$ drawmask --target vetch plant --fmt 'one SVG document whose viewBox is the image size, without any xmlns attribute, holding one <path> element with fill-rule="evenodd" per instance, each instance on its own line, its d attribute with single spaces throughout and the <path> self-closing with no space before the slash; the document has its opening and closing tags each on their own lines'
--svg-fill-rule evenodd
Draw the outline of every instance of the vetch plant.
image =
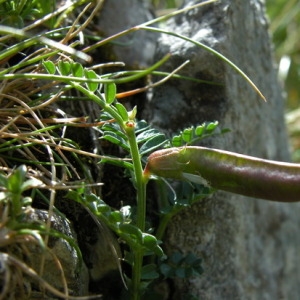
<svg viewBox="0 0 300 300">
<path fill-rule="evenodd" d="M 144 155 L 163 145 L 166 141 L 163 135 L 152 129 L 142 123 L 137 123 L 135 119 L 136 113 L 136 108 L 128 112 L 121 103 L 115 102 L 116 96 L 116 87 L 114 83 L 108 83 L 104 85 L 104 93 L 101 93 L 98 83 L 88 82 L 84 86 L 77 82 L 72 80 L 72 78 L 80 78 L 95 79 L 99 77 L 94 71 L 85 69 L 80 64 L 76 63 L 62 62 L 56 67 L 50 60 L 44 63 L 45 68 L 52 74 L 57 71 L 62 75 L 67 77 L 70 85 L 98 104 L 109 118 L 114 120 L 116 124 L 104 124 L 103 129 L 104 133 L 103 138 L 118 145 L 130 154 L 133 162 L 127 162 L 111 159 L 114 163 L 126 168 L 132 174 L 131 177 L 137 193 L 136 201 L 137 205 L 136 224 L 132 225 L 124 216 L 121 212 L 113 211 L 97 197 L 90 197 L 78 200 L 88 208 L 93 215 L 108 226 L 121 237 L 131 249 L 131 254 L 127 260 L 132 267 L 132 279 L 128 278 L 127 282 L 132 299 L 139 299 L 145 287 L 141 283 L 144 272 L 149 272 L 148 267 L 143 266 L 143 258 L 150 253 L 163 257 L 163 252 L 159 245 L 159 241 L 152 235 L 146 232 L 145 222 L 146 212 L 146 185 L 147 181 L 144 177 L 141 159 Z M 109 161 L 104 158 L 104 162 Z"/>
<path fill-rule="evenodd" d="M 97 70 L 98 66 L 85 66 L 82 62 L 90 62 L 90 57 L 86 53 L 125 34 L 138 30 L 146 30 L 175 36 L 197 45 L 212 53 L 234 68 L 239 73 L 258 91 L 250 79 L 232 63 L 219 53 L 196 41 L 165 30 L 148 26 L 154 23 L 204 4 L 202 3 L 178 11 L 134 27 L 80 50 L 74 50 L 80 43 L 74 40 L 80 30 L 80 25 L 59 28 L 33 37 L 25 30 L 19 30 L 5 26 L 0 26 L 0 32 L 7 35 L 2 40 L 7 41 L 11 36 L 17 37 L 17 43 L 5 49 L 1 47 L 0 62 L 4 63 L 21 51 L 26 50 L 36 44 L 49 46 L 38 50 L 36 54 L 6 68 L 1 68 L 0 75 L 3 83 L 11 83 L 2 96 L 8 103 L 7 110 L 3 109 L 2 120 L 5 125 L 1 132 L 3 141 L 0 147 L 0 157 L 10 164 L 19 162 L 33 166 L 43 174 L 43 184 L 50 190 L 49 217 L 53 211 L 56 189 L 70 189 L 67 194 L 68 198 L 80 203 L 90 214 L 97 224 L 109 228 L 116 234 L 123 245 L 124 260 L 131 271 L 121 269 L 121 252 L 118 244 L 112 244 L 110 249 L 114 256 L 130 298 L 135 300 L 143 298 L 156 279 L 178 277 L 182 278 L 202 274 L 201 261 L 192 254 L 174 254 L 167 258 L 163 250 L 162 242 L 166 228 L 172 217 L 183 209 L 212 193 L 213 189 L 202 184 L 209 184 L 214 188 L 224 188 L 220 183 L 222 177 L 215 181 L 213 173 L 197 171 L 206 164 L 213 165 L 211 160 L 199 166 L 194 158 L 209 155 L 203 150 L 200 156 L 198 149 L 189 146 L 206 137 L 215 136 L 226 131 L 218 129 L 216 121 L 185 129 L 169 141 L 162 133 L 148 125 L 145 121 L 136 119 L 137 107 L 129 109 L 119 99 L 155 87 L 171 77 L 204 82 L 200 80 L 183 77 L 175 73 L 185 66 L 186 61 L 169 75 L 156 69 L 167 61 L 172 54 L 167 55 L 147 69 L 143 70 L 98 74 Z M 81 156 L 96 158 L 103 164 L 113 164 L 124 169 L 134 188 L 135 204 L 131 206 L 126 203 L 119 210 L 112 207 L 91 189 L 102 182 L 80 185 L 67 182 L 74 176 L 89 183 L 92 179 L 87 166 Z M 162 192 L 158 201 L 158 224 L 147 224 L 146 219 L 147 184 L 152 175 L 194 181 L 197 185 L 183 184 L 182 191 L 177 191 L 173 198 L 168 197 L 163 180 L 156 180 Z M 72 127 L 92 128 L 101 134 L 99 139 L 113 144 L 123 151 L 123 156 L 102 155 L 80 150 L 79 141 L 73 141 L 65 137 L 66 129 Z M 68 101 L 78 104 L 78 99 L 95 103 L 102 110 L 96 121 L 88 122 L 86 117 L 70 118 L 60 109 L 52 109 L 49 104 L 58 101 Z M 28 182 L 24 185 L 13 184 L 14 193 L 10 194 L 10 214 L 14 225 L 27 202 L 20 196 Z M 163 76 L 162 80 L 144 87 L 129 91 L 117 93 L 117 85 L 134 81 L 149 74 Z M 33 92 L 24 90 L 15 98 L 13 92 L 20 85 L 26 86 L 28 82 L 40 85 L 44 81 L 46 86 L 34 86 Z M 24 179 L 24 170 L 20 166 L 8 179 Z M 46 235 L 53 234 L 48 226 L 38 232 Z M 0 177 L 1 184 L 5 188 L 8 182 L 5 177 Z M 231 166 L 236 163 L 233 156 L 228 155 Z M 63 43 L 58 43 L 53 39 L 63 37 Z M 215 155 L 214 161 L 221 160 L 222 155 Z M 63 173 L 60 181 L 56 167 Z M 241 183 L 232 192 L 239 192 Z M 12 158 L 10 152 L 19 154 Z M 97 1 L 98 9 L 103 1 Z M 57 15 L 49 14 L 49 20 Z M 144 169 L 149 153 L 148 164 Z M 80 171 L 85 174 L 80 178 Z M 43 157 L 41 162 L 37 157 Z M 170 149 L 158 150 L 165 147 Z"/>
<path fill-rule="evenodd" d="M 156 263 L 153 257 L 149 263 L 144 263 L 149 256 L 156 257 L 160 260 L 165 260 L 165 255 L 160 245 L 166 227 L 172 216 L 195 201 L 207 195 L 211 192 L 205 188 L 185 202 L 175 199 L 173 205 L 161 205 L 161 221 L 155 236 L 146 225 L 146 188 L 149 178 L 143 169 L 143 162 L 150 153 L 160 148 L 172 145 L 158 130 L 152 128 L 144 121 L 136 121 L 137 107 L 128 112 L 124 105 L 117 101 L 117 92 L 115 83 L 106 80 L 101 84 L 90 80 L 102 79 L 92 70 L 88 70 L 78 63 L 62 61 L 56 65 L 51 61 L 46 61 L 42 64 L 48 72 L 54 76 L 60 73 L 64 80 L 68 79 L 68 84 L 102 107 L 102 124 L 99 128 L 104 135 L 100 138 L 115 144 L 128 154 L 130 161 L 107 156 L 102 158 L 101 163 L 110 163 L 126 169 L 136 190 L 136 214 L 131 214 L 130 207 L 127 214 L 124 209 L 114 210 L 97 195 L 83 193 L 80 195 L 75 191 L 68 192 L 68 197 L 84 205 L 95 219 L 107 226 L 118 235 L 123 242 L 129 247 L 124 259 L 132 268 L 131 276 L 124 274 L 124 280 L 129 292 L 131 299 L 140 299 L 152 282 L 159 277 L 161 273 Z M 212 122 L 198 126 L 194 129 L 185 130 L 172 141 L 178 144 L 178 140 L 181 135 L 183 142 L 197 140 L 217 133 L 217 123 Z M 81 83 L 78 79 L 86 79 L 86 83 Z M 118 260 L 117 251 L 114 251 Z M 122 272 L 119 264 L 120 273 Z"/>
<path fill-rule="evenodd" d="M 77 253 L 80 258 L 81 252 L 71 237 L 52 228 L 47 228 L 46 223 L 41 220 L 35 219 L 35 211 L 32 207 L 32 197 L 28 196 L 24 196 L 24 192 L 33 192 L 35 188 L 45 187 L 42 181 L 34 177 L 23 164 L 18 167 L 7 174 L 0 173 L 0 236 L 0 256 L 2 267 L 2 272 L 5 276 L 1 279 L 2 288 L 0 294 L 0 299 L 30 298 L 32 288 L 28 288 L 32 281 L 37 282 L 46 290 L 59 297 L 65 298 L 68 292 L 66 287 L 65 293 L 60 291 L 45 280 L 31 265 L 31 260 L 32 250 L 37 257 L 41 253 L 48 253 L 53 257 L 53 261 L 57 263 L 58 259 L 52 252 L 45 242 L 45 236 L 49 236 L 65 240 Z M 65 280 L 63 270 L 61 280 L 64 284 Z M 23 285 L 26 280 L 27 288 Z M 58 269 L 62 267 L 58 262 Z M 78 300 L 83 298 L 75 297 Z M 74 299 L 73 296 L 68 299 Z"/>
</svg>

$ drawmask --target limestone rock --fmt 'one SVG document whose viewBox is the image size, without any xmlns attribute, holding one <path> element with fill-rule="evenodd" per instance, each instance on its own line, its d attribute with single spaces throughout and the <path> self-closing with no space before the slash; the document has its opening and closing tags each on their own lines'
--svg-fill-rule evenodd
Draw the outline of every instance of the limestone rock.
<svg viewBox="0 0 300 300">
<path fill-rule="evenodd" d="M 288 144 L 284 122 L 284 104 L 281 90 L 277 82 L 276 72 L 272 58 L 272 52 L 263 2 L 259 0 L 240 1 L 236 0 L 224 0 L 201 8 L 190 11 L 169 21 L 167 25 L 167 29 L 187 36 L 214 48 L 231 60 L 247 74 L 257 85 L 268 100 L 266 104 L 242 77 L 213 55 L 195 45 L 172 36 L 163 35 L 159 38 L 156 60 L 169 52 L 173 55 L 164 70 L 171 71 L 188 58 L 191 62 L 180 74 L 212 81 L 223 85 L 210 85 L 178 80 L 172 80 L 155 90 L 153 98 L 148 104 L 144 114 L 154 125 L 168 132 L 175 132 L 187 126 L 200 124 L 204 121 L 218 120 L 222 128 L 230 128 L 231 132 L 223 136 L 204 141 L 203 145 L 260 157 L 285 161 L 289 160 Z M 174 299 L 187 299 L 188 295 L 193 295 L 197 299 L 298 299 L 300 294 L 299 278 L 300 274 L 300 260 L 298 255 L 300 248 L 299 230 L 300 222 L 300 204 L 284 204 L 252 199 L 219 191 L 212 198 L 203 200 L 174 218 L 169 227 L 166 241 L 169 254 L 176 249 L 184 253 L 191 252 L 202 258 L 204 271 L 203 275 L 197 278 L 175 281 Z M 185 5 L 192 5 L 199 1 L 185 1 Z"/>
<path fill-rule="evenodd" d="M 120 5 L 120 0 L 110 0 L 105 2 L 101 11 L 99 21 L 97 25 L 102 32 L 104 37 L 108 37 L 127 29 L 143 23 L 152 19 L 153 15 L 148 7 L 146 1 L 136 0 L 127 0 L 125 5 Z M 133 33 L 127 34 L 115 40 L 111 45 L 111 55 L 110 59 L 113 60 L 123 61 L 128 67 L 142 67 L 149 66 L 152 62 L 156 44 L 156 35 L 150 32 L 144 31 L 138 31 Z"/>
<path fill-rule="evenodd" d="M 86 267 L 73 246 L 68 243 L 64 238 L 56 238 L 50 237 L 48 245 L 50 251 L 44 251 L 38 246 L 34 244 L 30 245 L 30 266 L 39 274 L 42 257 L 44 257 L 44 267 L 43 278 L 54 287 L 63 292 L 63 283 L 62 276 L 64 276 L 66 280 L 70 294 L 75 295 L 88 295 L 89 275 Z M 77 238 L 75 233 L 67 219 L 55 214 L 51 217 L 51 228 L 62 233 L 73 240 L 76 243 Z M 48 216 L 48 211 L 37 209 L 35 209 L 27 215 L 30 222 L 39 223 L 46 223 Z M 58 267 L 57 260 L 61 264 L 64 274 L 62 275 L 60 268 Z"/>
</svg>

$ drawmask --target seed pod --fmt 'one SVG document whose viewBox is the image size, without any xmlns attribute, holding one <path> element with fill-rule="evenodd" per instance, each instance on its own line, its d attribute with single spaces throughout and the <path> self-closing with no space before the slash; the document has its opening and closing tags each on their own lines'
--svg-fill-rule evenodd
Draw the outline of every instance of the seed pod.
<svg viewBox="0 0 300 300">
<path fill-rule="evenodd" d="M 187 179 L 199 183 L 205 183 L 214 188 L 234 193 L 257 198 L 283 202 L 295 202 L 300 200 L 300 165 L 296 164 L 267 160 L 226 151 L 201 147 L 183 147 L 179 148 L 173 148 L 156 151 L 150 155 L 144 172 L 145 176 L 150 176 L 151 174 L 168 178 L 181 179 Z"/>
</svg>

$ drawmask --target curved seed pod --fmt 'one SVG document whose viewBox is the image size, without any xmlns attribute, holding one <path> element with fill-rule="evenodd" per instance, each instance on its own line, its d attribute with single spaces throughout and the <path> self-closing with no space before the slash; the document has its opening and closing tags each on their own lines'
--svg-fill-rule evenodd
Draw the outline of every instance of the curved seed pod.
<svg viewBox="0 0 300 300">
<path fill-rule="evenodd" d="M 199 183 L 206 183 L 214 188 L 234 193 L 252 197 L 282 202 L 291 202 L 300 201 L 300 164 L 287 163 L 261 159 L 226 151 L 201 147 L 183 147 L 179 148 L 173 148 L 157 151 L 150 155 L 144 173 L 148 178 L 151 174 L 169 178 L 180 179 L 187 179 Z"/>
</svg>

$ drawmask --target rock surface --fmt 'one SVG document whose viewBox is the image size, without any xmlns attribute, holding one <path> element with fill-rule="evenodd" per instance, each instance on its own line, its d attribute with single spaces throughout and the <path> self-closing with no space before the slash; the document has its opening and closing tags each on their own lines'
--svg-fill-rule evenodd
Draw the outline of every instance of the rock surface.
<svg viewBox="0 0 300 300">
<path fill-rule="evenodd" d="M 243 78 L 213 55 L 190 43 L 171 36 L 162 35 L 158 42 L 157 59 L 169 52 L 173 55 L 164 70 L 172 70 L 188 58 L 191 62 L 180 74 L 213 81 L 224 85 L 211 85 L 172 80 L 155 90 L 153 99 L 148 103 L 144 115 L 155 126 L 169 132 L 175 132 L 187 126 L 200 124 L 205 121 L 218 120 L 222 128 L 230 128 L 231 132 L 203 143 L 209 146 L 264 158 L 288 161 L 289 157 L 288 145 L 284 122 L 284 105 L 274 66 L 263 2 L 259 0 L 240 1 L 236 0 L 223 0 L 223 1 L 190 11 L 169 21 L 166 28 L 212 47 L 233 61 L 255 82 L 268 101 L 265 103 Z M 203 200 L 174 218 L 168 229 L 166 242 L 169 252 L 178 250 L 184 253 L 191 252 L 203 258 L 204 273 L 201 277 L 185 280 L 176 280 L 173 299 L 189 299 L 187 295 L 193 295 L 197 299 L 299 299 L 300 295 L 300 259 L 298 254 L 300 249 L 299 227 L 300 204 L 284 204 L 253 199 L 222 192 L 218 192 L 212 198 Z M 192 5 L 199 1 L 185 1 L 185 5 Z"/>
<path fill-rule="evenodd" d="M 126 0 L 126 5 L 120 5 L 120 0 L 111 0 L 109 1 L 105 1 L 102 9 L 100 13 L 100 17 L 97 25 L 102 32 L 104 37 L 108 37 L 145 22 L 152 19 L 153 17 L 148 7 L 147 1 L 135 0 Z M 152 62 L 153 57 L 155 50 L 156 35 L 150 32 L 144 31 L 139 31 L 128 34 L 117 39 L 111 44 L 110 57 L 109 56 L 110 61 L 116 60 L 124 62 L 129 67 L 133 68 L 149 66 Z"/>
<path fill-rule="evenodd" d="M 63 291 L 63 281 L 62 276 L 64 276 L 70 293 L 72 295 L 79 295 L 84 296 L 88 295 L 89 277 L 87 268 L 77 253 L 75 248 L 62 238 L 58 238 L 50 237 L 48 245 L 50 251 L 42 251 L 41 247 L 36 245 L 31 245 L 30 256 L 31 267 L 38 273 L 40 270 L 41 263 L 44 259 L 44 267 L 43 278 L 55 288 L 60 291 Z M 76 243 L 77 237 L 75 232 L 68 220 L 56 214 L 54 214 L 51 219 L 51 228 L 65 235 Z M 48 211 L 38 209 L 34 209 L 28 216 L 29 222 L 36 223 L 36 222 L 43 223 L 47 223 Z M 58 264 L 58 260 L 60 262 L 63 273 Z"/>
</svg>

